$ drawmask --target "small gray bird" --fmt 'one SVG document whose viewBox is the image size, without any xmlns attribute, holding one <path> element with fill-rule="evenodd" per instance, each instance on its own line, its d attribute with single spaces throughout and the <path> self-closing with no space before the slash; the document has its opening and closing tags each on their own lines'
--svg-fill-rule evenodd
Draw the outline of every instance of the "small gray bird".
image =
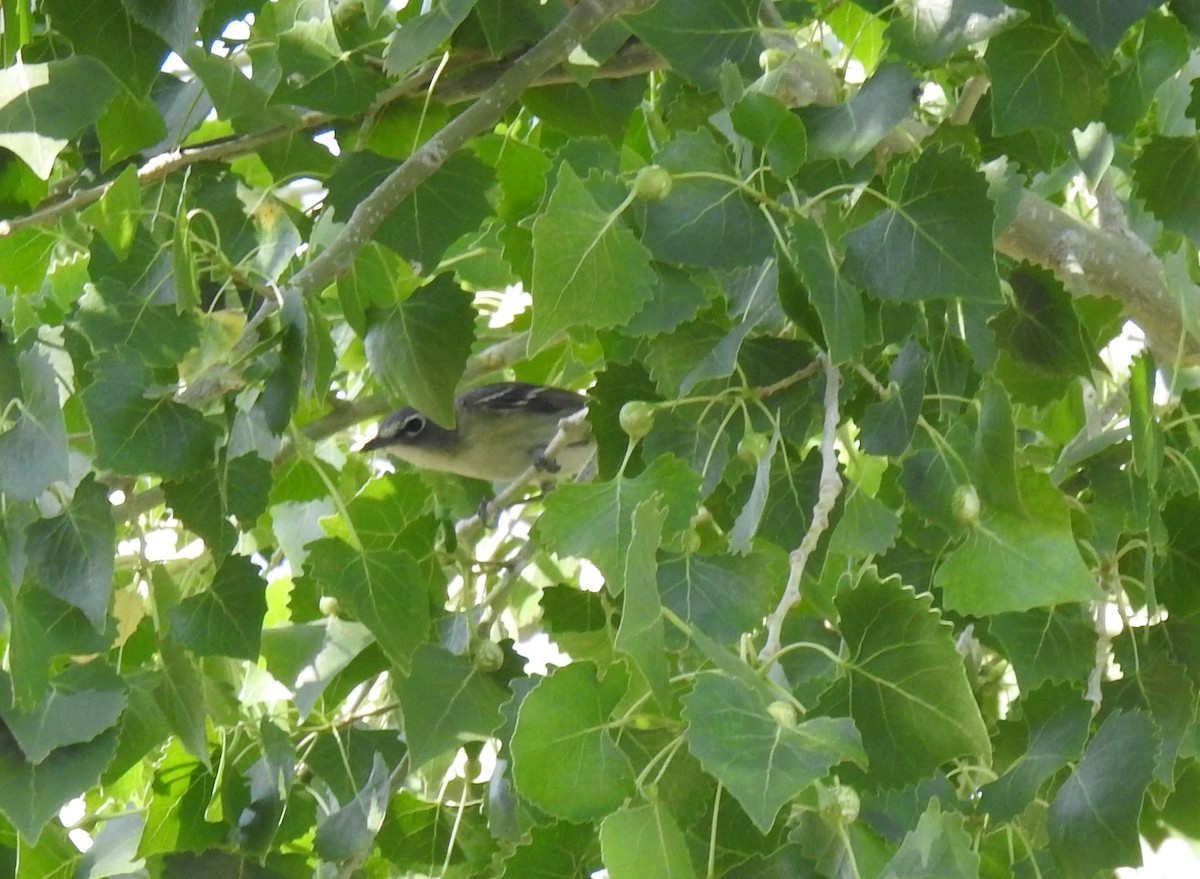
<svg viewBox="0 0 1200 879">
<path fill-rule="evenodd" d="M 419 468 L 443 471 L 493 482 L 514 482 L 532 465 L 555 478 L 570 477 L 586 466 L 596 451 L 591 435 L 573 440 L 550 461 L 542 455 L 559 430 L 559 421 L 587 407 L 587 398 L 570 390 L 518 382 L 488 384 L 465 391 L 455 399 L 456 424 L 453 429 L 444 428 L 410 406 L 397 410 L 379 423 L 377 434 L 360 448 L 364 451 L 383 449 Z"/>
</svg>

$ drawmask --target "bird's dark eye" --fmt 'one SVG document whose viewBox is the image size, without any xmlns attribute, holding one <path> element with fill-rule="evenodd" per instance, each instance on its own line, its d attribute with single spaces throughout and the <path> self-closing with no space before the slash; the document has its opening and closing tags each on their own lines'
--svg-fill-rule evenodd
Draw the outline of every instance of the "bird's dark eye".
<svg viewBox="0 0 1200 879">
<path fill-rule="evenodd" d="M 412 413 L 400 424 L 396 433 L 398 436 L 407 437 L 414 437 L 419 435 L 425 430 L 427 422 L 425 417 L 419 413 Z"/>
</svg>

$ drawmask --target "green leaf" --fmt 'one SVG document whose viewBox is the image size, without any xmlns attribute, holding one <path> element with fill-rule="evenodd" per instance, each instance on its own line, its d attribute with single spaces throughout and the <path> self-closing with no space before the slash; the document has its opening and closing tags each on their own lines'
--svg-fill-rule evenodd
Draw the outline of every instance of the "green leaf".
<svg viewBox="0 0 1200 879">
<path fill-rule="evenodd" d="M 662 540 L 662 531 L 666 515 L 657 496 L 638 504 L 630 516 L 629 539 L 623 558 L 624 563 L 619 584 L 611 584 L 609 588 L 624 595 L 621 620 L 613 645 L 614 649 L 629 656 L 648 684 L 655 699 L 663 710 L 669 707 L 671 699 L 668 668 L 665 655 L 661 604 L 656 579 L 658 550 Z"/>
<path fill-rule="evenodd" d="M 1127 30 L 1157 4 L 1152 0 L 1052 0 L 1054 7 L 1085 35 L 1100 57 L 1114 52 Z"/>
<path fill-rule="evenodd" d="M 23 588 L 7 607 L 10 633 L 8 646 L 13 686 L 17 706 L 33 706 L 42 698 L 49 680 L 54 659 L 62 655 L 87 655 L 102 652 L 110 647 L 115 634 L 110 625 L 103 632 L 96 629 L 81 610 L 55 597 L 42 588 Z M 0 562 L 3 562 L 3 542 L 0 540 Z"/>
<path fill-rule="evenodd" d="M 876 498 L 869 495 L 863 490 L 857 489 L 850 494 L 845 503 L 842 514 L 830 538 L 828 552 L 839 555 L 857 557 L 884 553 L 893 545 L 900 530 L 899 516 Z"/>
<path fill-rule="evenodd" d="M 1050 806 L 1048 826 L 1051 850 L 1063 876 L 1073 879 L 1093 876 L 1097 871 L 1127 864 L 1139 864 L 1141 856 L 1138 828 L 1143 796 L 1153 777 L 1157 736 L 1153 723 L 1141 713 L 1129 712 L 1109 716 L 1088 745 L 1074 772 L 1062 785 Z"/>
<path fill-rule="evenodd" d="M 889 371 L 890 396 L 868 406 L 862 418 L 862 448 L 872 455 L 900 455 L 908 448 L 915 430 L 924 398 L 926 375 L 930 356 L 916 339 L 909 339 L 893 361 Z"/>
<path fill-rule="evenodd" d="M 1152 355 L 1148 352 L 1143 352 L 1132 363 L 1130 379 L 1130 431 L 1132 439 L 1134 471 L 1137 475 L 1143 477 L 1151 488 L 1156 484 L 1162 470 L 1164 451 L 1164 440 L 1162 428 L 1156 416 L 1154 394 L 1157 373 Z"/>
<path fill-rule="evenodd" d="M 787 575 L 787 558 L 783 551 L 766 542 L 761 542 L 746 556 L 690 554 L 659 564 L 658 576 L 662 603 L 690 625 L 722 644 L 736 643 L 743 633 L 753 630 L 770 610 Z"/>
<path fill-rule="evenodd" d="M 230 518 L 235 518 L 248 529 L 266 509 L 271 482 L 271 463 L 253 453 L 246 453 L 229 461 L 223 452 L 216 467 L 202 469 L 192 476 L 176 481 L 164 481 L 163 488 L 166 503 L 185 526 L 202 538 L 213 557 L 219 561 L 233 550 L 241 530 Z"/>
<path fill-rule="evenodd" d="M 31 500 L 36 498 L 54 482 L 68 479 L 67 440 L 54 369 L 42 349 L 36 348 L 19 354 L 16 362 L 20 378 L 21 395 L 15 423 L 6 431 L 0 434 L 0 492 L 15 500 Z"/>
<path fill-rule="evenodd" d="M 1009 275 L 1009 283 L 1013 293 L 1012 307 L 995 316 L 990 322 L 998 341 L 1012 359 L 1031 374 L 1026 378 L 1002 361 L 996 375 L 1005 385 L 1011 397 L 1019 402 L 1046 402 L 1040 397 L 1032 401 L 1023 381 L 1027 381 L 1034 392 L 1042 393 L 1049 387 L 1050 399 L 1061 394 L 1062 378 L 1090 375 L 1096 359 L 1093 346 L 1068 293 L 1049 271 L 1023 264 Z"/>
<path fill-rule="evenodd" d="M 993 380 L 986 380 L 983 386 L 979 420 L 970 462 L 971 473 L 983 502 L 996 506 L 1019 517 L 1025 517 L 1026 511 L 1021 499 L 1015 462 L 1016 438 L 1011 403 L 1002 385 Z"/>
<path fill-rule="evenodd" d="M 367 315 L 376 309 L 385 310 L 394 307 L 412 294 L 418 281 L 409 265 L 392 250 L 375 242 L 369 242 L 355 254 L 353 266 L 337 279 L 338 298 L 344 315 L 351 328 L 361 337 L 365 337 L 368 331 Z M 431 283 L 438 284 L 442 275 Z"/>
<path fill-rule="evenodd" d="M 462 376 L 474 337 L 475 312 L 471 295 L 458 288 L 449 276 L 441 275 L 386 312 L 372 316 L 364 341 L 368 360 L 375 375 L 390 392 L 443 426 L 450 427 L 454 424 L 454 393 Z"/>
<path fill-rule="evenodd" d="M 232 59 L 207 53 L 201 46 L 193 45 L 180 55 L 204 85 L 207 94 L 220 117 L 229 120 L 244 120 L 255 127 L 265 127 L 273 121 L 282 121 L 288 114 L 277 111 L 273 115 L 266 107 L 269 95 L 247 77 Z"/>
<path fill-rule="evenodd" d="M 781 179 L 788 179 L 795 175 L 806 160 L 806 132 L 803 122 L 776 98 L 770 95 L 748 91 L 730 110 L 730 117 L 736 132 L 763 149 L 774 174 Z"/>
<path fill-rule="evenodd" d="M 164 7 L 153 0 L 121 0 L 121 4 L 135 21 L 143 27 L 159 35 L 165 43 L 177 52 L 190 44 L 200 22 L 200 15 L 205 5 L 202 0 L 179 0 Z"/>
<path fill-rule="evenodd" d="M 808 296 L 820 319 L 828 355 L 835 365 L 860 361 L 865 343 L 865 318 L 861 292 L 843 273 L 840 259 L 824 231 L 813 220 L 797 216 L 790 225 L 787 254 L 807 289 Z"/>
<path fill-rule="evenodd" d="M 45 230 L 33 228 L 22 230 L 0 239 L 0 282 L 11 292 L 31 293 L 40 289 L 45 278 L 56 243 L 56 237 Z M 29 326 L 36 327 L 39 323 L 36 317 L 30 317 Z M 14 320 L 13 331 L 21 332 L 21 325 Z"/>
<path fill-rule="evenodd" d="M 306 564 L 314 578 L 328 594 L 336 597 L 347 610 L 370 630 L 389 659 L 402 670 L 408 670 L 413 652 L 430 637 L 430 591 L 429 576 L 408 552 L 370 548 L 357 551 L 342 540 L 325 539 L 312 544 Z"/>
<path fill-rule="evenodd" d="M 948 760 L 971 754 L 988 760 L 991 750 L 989 738 L 950 628 L 931 607 L 932 595 L 917 595 L 894 577 L 881 581 L 869 570 L 855 588 L 836 595 L 840 627 L 848 651 L 844 675 L 821 697 L 821 713 L 840 714 L 848 711 L 861 735 L 870 762 L 871 776 L 886 786 L 900 786 L 929 775 Z"/>
<path fill-rule="evenodd" d="M 142 856 L 186 850 L 201 850 L 223 842 L 228 826 L 206 820 L 206 809 L 209 805 L 215 779 L 207 767 L 185 752 L 177 739 L 171 739 L 155 765 L 152 777 L 154 794 L 146 814 L 146 826 L 137 851 Z"/>
<path fill-rule="evenodd" d="M 839 106 L 806 108 L 800 112 L 808 134 L 808 159 L 842 159 L 855 165 L 898 124 L 910 116 L 918 85 L 904 64 L 890 63 L 880 66 L 851 99 Z"/>
<path fill-rule="evenodd" d="M 1100 596 L 1095 577 L 1081 558 L 1072 532 L 1068 507 L 1062 496 L 1043 474 L 1021 471 L 1020 488 L 1029 517 L 1023 518 L 1003 510 L 985 506 L 977 526 L 969 530 L 964 541 L 945 558 L 934 576 L 934 585 L 944 592 L 944 606 L 957 612 L 979 616 L 1096 600 Z"/>
<path fill-rule="evenodd" d="M 834 765 L 850 761 L 865 764 L 865 758 L 857 729 L 849 719 L 836 717 L 815 717 L 796 724 L 783 723 L 768 710 L 773 701 L 771 691 L 765 687 L 752 688 L 719 672 L 705 672 L 698 677 L 694 688 L 684 699 L 684 717 L 688 724 L 684 734 L 690 750 L 703 767 L 731 792 L 762 834 L 770 830 L 782 806 L 827 774 Z"/>
<path fill-rule="evenodd" d="M 663 538 L 667 542 L 688 527 L 698 499 L 699 477 L 675 457 L 661 456 L 639 476 L 591 485 L 572 483 L 559 486 L 545 500 L 545 511 L 537 525 L 538 534 L 548 548 L 561 554 L 587 558 L 605 575 L 610 591 L 617 595 L 624 584 L 625 556 L 634 534 L 634 511 L 657 494 L 667 509 Z"/>
<path fill-rule="evenodd" d="M 758 208 L 736 186 L 737 175 L 725 152 L 706 129 L 679 134 L 655 156 L 656 162 L 676 177 L 682 173 L 690 176 L 674 180 L 669 196 L 664 200 L 646 205 L 646 218 L 642 241 L 656 259 L 670 263 L 716 268 L 759 266 L 774 256 L 774 231 Z"/>
<path fill-rule="evenodd" d="M 262 638 L 262 655 L 271 674 L 292 689 L 294 701 L 301 720 L 307 716 L 332 680 L 374 641 L 370 630 L 364 625 L 332 617 L 321 621 L 266 629 Z"/>
<path fill-rule="evenodd" d="M 992 236 L 994 213 L 985 178 L 958 149 L 942 151 L 926 149 L 908 169 L 898 168 L 889 179 L 889 195 L 893 206 L 845 236 L 847 272 L 872 294 L 887 301 L 911 301 L 952 297 L 978 302 L 1002 302 Z"/>
<path fill-rule="evenodd" d="M 153 101 L 146 97 L 138 98 L 125 88 L 120 88 L 114 95 L 95 124 L 101 151 L 101 168 L 106 170 L 146 149 L 154 146 L 164 139 L 168 133 L 163 119 Z M 128 170 L 133 172 L 137 169 L 131 165 Z"/>
<path fill-rule="evenodd" d="M 578 824 L 561 821 L 545 824 L 534 824 L 528 832 L 528 842 L 523 841 L 518 849 L 504 861 L 504 876 L 513 879 L 552 879 L 556 877 L 589 875 L 596 863 L 596 827 L 592 824 Z"/>
<path fill-rule="evenodd" d="M 635 315 L 650 298 L 657 279 L 650 266 L 650 255 L 621 222 L 618 214 L 603 210 L 566 162 L 559 169 L 556 184 L 545 207 L 533 224 L 533 282 L 534 314 L 529 345 L 531 353 L 542 349 L 564 332 L 579 326 L 599 328 L 618 325 Z"/>
<path fill-rule="evenodd" d="M 548 814 L 574 821 L 592 821 L 616 810 L 635 790 L 632 765 L 605 728 L 619 695 L 597 681 L 595 666 L 584 661 L 559 668 L 540 681 L 522 702 L 511 744 L 514 781 L 524 797 Z"/>
<path fill-rule="evenodd" d="M 179 644 L 165 634 L 159 640 L 158 650 L 162 661 L 162 673 L 154 694 L 157 703 L 172 730 L 189 753 L 207 768 L 211 768 L 206 729 L 206 709 L 203 690 L 204 682 L 198 670 Z"/>
<path fill-rule="evenodd" d="M 1085 682 L 1095 663 L 1096 630 L 1091 614 L 1084 606 L 1066 604 L 1052 609 L 1038 609 L 993 615 L 988 622 L 988 632 L 999 641 L 1007 658 L 1011 663 L 1022 691 L 1029 692 L 1047 682 Z"/>
<path fill-rule="evenodd" d="M 94 786 L 115 751 L 118 736 L 116 728 L 111 728 L 90 741 L 56 749 L 38 764 L 26 763 L 21 751 L 6 729 L 0 729 L 0 811 L 30 844 L 35 844 L 44 825 L 71 799 Z"/>
<path fill-rule="evenodd" d="M 266 585 L 253 562 L 244 556 L 233 555 L 226 558 L 214 574 L 210 588 L 204 592 L 187 598 L 166 612 L 171 632 L 178 641 L 198 656 L 227 656 L 255 661 L 259 655 L 262 621 L 266 611 Z"/>
<path fill-rule="evenodd" d="M 1027 732 L 1027 747 L 997 780 L 982 786 L 980 805 L 993 821 L 1008 822 L 1022 812 L 1033 800 L 1044 783 L 1071 761 L 1078 759 L 1087 740 L 1093 706 L 1078 694 L 1058 687 L 1026 692 L 1019 702 Z"/>
<path fill-rule="evenodd" d="M 97 466 L 132 475 L 155 473 L 166 479 L 180 479 L 212 462 L 216 430 L 196 410 L 162 396 L 150 397 L 153 375 L 144 363 L 111 353 L 94 361 L 95 379 L 82 393 L 84 407 L 92 427 Z"/>
<path fill-rule="evenodd" d="M 78 56 L 42 64 L 17 63 L 0 71 L 0 146 L 10 150 L 20 158 L 42 179 L 49 179 L 59 154 L 76 135 L 99 118 L 105 104 L 117 89 L 117 83 L 107 68 L 93 58 Z"/>
<path fill-rule="evenodd" d="M 1139 40 L 1126 67 L 1111 79 L 1108 103 L 1104 110 L 1103 121 L 1111 133 L 1121 135 L 1131 134 L 1139 121 L 1150 108 L 1158 88 L 1186 64 L 1190 51 L 1190 42 L 1186 27 L 1173 17 L 1155 15 L 1147 18 Z"/>
<path fill-rule="evenodd" d="M 980 873 L 980 856 L 975 850 L 975 842 L 964 826 L 964 815 L 958 812 L 943 812 L 938 799 L 933 799 L 921 817 L 915 829 L 907 833 L 895 855 L 889 862 L 881 875 L 882 879 L 977 879 Z"/>
<path fill-rule="evenodd" d="M 378 751 L 374 756 L 373 766 L 370 776 L 355 798 L 329 815 L 317 828 L 313 842 L 314 850 L 324 859 L 330 861 L 342 861 L 367 854 L 370 850 L 386 813 L 390 794 L 389 781 L 389 769 Z"/>
<path fill-rule="evenodd" d="M 134 240 L 142 215 L 140 187 L 138 183 L 136 168 L 131 165 L 126 168 L 109 186 L 100 200 L 91 205 L 81 213 L 82 219 L 93 226 L 101 235 L 119 261 L 124 261 Z"/>
<path fill-rule="evenodd" d="M 298 22 L 279 36 L 277 56 L 285 76 L 272 95 L 271 103 L 295 104 L 334 115 L 352 116 L 368 109 L 387 85 L 387 80 L 378 70 L 347 54 L 338 44 L 334 22 L 311 20 Z"/>
<path fill-rule="evenodd" d="M 1073 128 L 1081 128 L 1099 116 L 1106 98 L 1106 81 L 1103 68 L 1090 48 L 1070 38 L 1065 32 L 1050 24 L 1029 21 L 1011 28 L 990 39 L 985 57 L 992 80 L 991 106 L 995 133 L 1001 135 L 1038 128 L 1067 133 Z"/>
<path fill-rule="evenodd" d="M 13 695 L 7 675 L 0 675 L 0 717 L 30 764 L 40 764 L 54 751 L 62 747 L 89 742 L 116 724 L 126 706 L 126 698 L 121 689 L 85 689 L 73 691 L 69 686 L 49 690 L 32 710 L 21 711 L 11 707 Z"/>
<path fill-rule="evenodd" d="M 477 231 L 491 211 L 485 194 L 493 182 L 493 171 L 468 152 L 458 152 L 449 157 L 434 173 L 420 183 L 408 198 L 386 216 L 373 238 L 408 259 L 417 261 L 417 273 L 431 274 L 435 272 L 446 249 L 463 234 Z M 329 194 L 327 201 L 340 221 L 348 220 L 356 206 L 382 184 L 398 166 L 398 162 L 367 152 L 359 152 L 343 156 L 328 182 Z"/>
<path fill-rule="evenodd" d="M 98 631 L 104 628 L 113 575 L 115 547 L 115 528 L 107 490 L 90 473 L 76 489 L 73 499 L 60 515 L 32 523 L 27 530 L 26 550 L 31 567 L 44 587 L 53 594 L 83 611 Z"/>
<path fill-rule="evenodd" d="M 172 304 L 149 304 L 138 291 L 109 278 L 102 278 L 80 297 L 76 321 L 96 353 L 115 352 L 128 357 L 135 356 L 143 364 L 153 367 L 176 366 L 199 341 L 199 330 L 193 313 L 181 314 Z"/>
<path fill-rule="evenodd" d="M 891 19 L 885 34 L 896 51 L 905 57 L 922 64 L 935 64 L 962 48 L 987 40 L 1024 18 L 1026 13 L 1005 5 L 1001 0 L 952 0 L 946 5 L 937 0 L 913 0 L 897 7 L 897 15 Z"/>
<path fill-rule="evenodd" d="M 601 824 L 599 833 L 602 858 L 610 879 L 640 879 L 651 875 L 659 879 L 692 879 L 696 876 L 685 838 L 670 812 L 662 803 L 656 801 L 649 804 L 623 808 L 607 816 Z"/>
<path fill-rule="evenodd" d="M 759 531 L 770 495 L 772 481 L 771 476 L 772 465 L 781 440 L 779 426 L 775 425 L 765 450 L 755 463 L 753 483 L 745 503 L 739 512 L 729 533 L 729 547 L 732 554 L 743 555 L 751 551 L 754 537 Z"/>
<path fill-rule="evenodd" d="M 1155 135 L 1134 159 L 1132 167 L 1135 192 L 1153 213 L 1167 228 L 1189 237 L 1193 241 L 1200 241 L 1200 146 L 1195 137 L 1165 137 Z"/>
<path fill-rule="evenodd" d="M 502 722 L 500 707 L 511 695 L 488 675 L 476 669 L 468 658 L 453 655 L 435 645 L 423 644 L 413 654 L 410 674 L 394 684 L 404 719 L 404 731 L 414 769 L 469 741 L 486 741 Z"/>
<path fill-rule="evenodd" d="M 395 32 L 384 54 L 384 69 L 390 76 L 404 76 L 412 68 L 426 61 L 427 57 L 442 43 L 446 41 L 470 12 L 478 0 L 438 0 L 435 6 L 423 14 L 402 24 Z"/>
<path fill-rule="evenodd" d="M 761 47 L 756 37 L 759 25 L 757 18 L 758 4 L 752 0 L 660 0 L 642 14 L 627 17 L 623 20 L 638 37 L 666 59 L 672 68 L 707 90 L 714 90 L 718 86 L 717 75 L 723 62 L 734 63 L 746 76 L 758 73 L 756 61 Z"/>
</svg>

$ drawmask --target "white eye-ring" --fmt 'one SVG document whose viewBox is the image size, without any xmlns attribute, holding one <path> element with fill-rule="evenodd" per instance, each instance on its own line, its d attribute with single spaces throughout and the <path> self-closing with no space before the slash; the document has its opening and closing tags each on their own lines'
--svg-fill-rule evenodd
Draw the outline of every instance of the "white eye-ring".
<svg viewBox="0 0 1200 879">
<path fill-rule="evenodd" d="M 425 429 L 427 424 L 427 420 L 422 414 L 413 412 L 398 426 L 397 435 L 408 437 L 414 437 L 420 435 Z"/>
</svg>

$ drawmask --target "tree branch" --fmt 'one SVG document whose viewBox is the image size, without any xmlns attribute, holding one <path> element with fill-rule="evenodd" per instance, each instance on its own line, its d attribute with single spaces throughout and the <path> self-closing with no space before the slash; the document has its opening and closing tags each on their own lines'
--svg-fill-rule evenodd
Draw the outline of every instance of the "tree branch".
<svg viewBox="0 0 1200 879">
<path fill-rule="evenodd" d="M 293 123 L 250 134 L 223 137 L 206 143 L 171 150 L 146 160 L 137 173 L 139 185 L 146 185 L 162 179 L 179 170 L 200 163 L 234 158 L 251 153 L 268 143 L 293 134 L 311 132 L 327 128 L 343 117 L 310 111 Z M 112 180 L 84 189 L 80 189 L 63 198 L 45 202 L 29 214 L 0 222 L 0 239 L 24 229 L 46 226 L 101 199 L 112 186 Z M 511 59 L 501 59 L 488 64 L 479 65 L 439 81 L 431 96 L 436 102 L 449 106 L 480 98 L 496 82 L 499 75 L 513 66 Z M 648 47 L 636 43 L 624 48 L 592 74 L 592 79 L 622 79 L 666 68 L 666 62 Z M 418 95 L 434 86 L 427 73 L 423 71 L 384 90 L 366 114 L 378 113 L 382 108 L 400 99 Z M 560 66 L 553 66 L 535 79 L 531 87 L 575 83 L 579 80 L 571 71 Z"/>
<path fill-rule="evenodd" d="M 824 418 L 820 445 L 821 469 L 817 499 L 813 508 L 811 522 L 798 547 L 790 553 L 789 574 L 785 590 L 776 608 L 766 619 L 767 639 L 759 654 L 760 663 L 771 663 L 780 651 L 782 638 L 782 629 L 786 616 L 801 599 L 800 585 L 807 562 L 828 525 L 830 516 L 842 487 L 842 480 L 838 472 L 835 442 L 839 419 L 839 395 L 841 380 L 838 368 L 830 362 L 827 355 L 822 355 L 821 360 L 825 370 Z M 770 674 L 780 674 L 772 669 Z"/>
<path fill-rule="evenodd" d="M 995 246 L 999 252 L 1015 260 L 1023 260 L 1048 268 L 1075 295 L 1108 296 L 1122 301 L 1126 315 L 1143 329 L 1149 347 L 1163 363 L 1200 363 L 1200 344 L 1186 333 L 1182 308 L 1167 289 L 1161 262 L 1144 247 L 1122 235 L 1113 234 L 1085 223 L 1037 195 L 1026 191 L 1021 197 L 1016 217 L 998 239 Z"/>
</svg>

